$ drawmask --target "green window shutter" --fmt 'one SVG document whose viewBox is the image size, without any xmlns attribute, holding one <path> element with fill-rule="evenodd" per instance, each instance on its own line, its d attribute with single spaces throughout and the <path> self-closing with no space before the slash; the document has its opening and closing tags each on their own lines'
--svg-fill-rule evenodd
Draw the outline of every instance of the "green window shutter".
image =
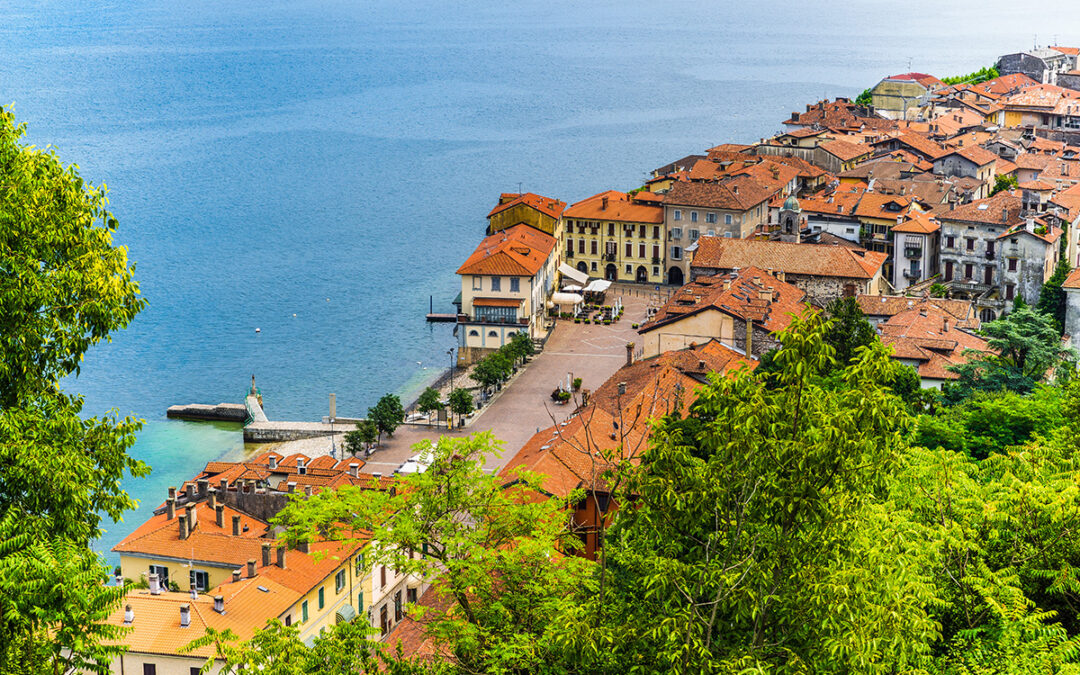
<svg viewBox="0 0 1080 675">
<path fill-rule="evenodd" d="M 302 622 L 307 622 L 309 618 L 309 613 L 308 602 L 304 601 L 301 608 L 302 616 Z"/>
<path fill-rule="evenodd" d="M 364 607 L 364 596 L 362 591 L 358 595 L 358 606 L 357 604 L 358 613 L 363 611 Z"/>
<path fill-rule="evenodd" d="M 319 609 L 323 609 L 325 602 L 325 588 L 321 587 L 319 590 L 318 597 Z"/>
</svg>

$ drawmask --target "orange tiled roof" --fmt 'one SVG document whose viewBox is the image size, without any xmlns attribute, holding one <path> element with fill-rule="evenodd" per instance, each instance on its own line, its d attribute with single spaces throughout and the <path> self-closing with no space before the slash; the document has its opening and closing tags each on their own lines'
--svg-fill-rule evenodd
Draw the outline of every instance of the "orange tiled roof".
<svg viewBox="0 0 1080 675">
<path fill-rule="evenodd" d="M 525 224 L 519 224 L 488 236 L 484 239 L 473 253 L 457 271 L 457 274 L 519 276 L 533 276 L 542 269 L 555 247 L 555 239 L 549 235 Z"/>
<path fill-rule="evenodd" d="M 1080 288 L 1080 268 L 1072 270 L 1066 280 L 1062 285 L 1063 287 L 1070 288 Z"/>
<path fill-rule="evenodd" d="M 894 357 L 918 361 L 917 369 L 921 378 L 958 379 L 957 374 L 947 371 L 947 366 L 967 362 L 964 350 L 986 351 L 988 347 L 986 341 L 957 327 L 955 316 L 928 302 L 923 302 L 912 308 L 898 313 L 880 326 L 881 338 L 884 344 L 894 348 Z"/>
<path fill-rule="evenodd" d="M 664 200 L 666 204 L 693 206 L 741 211 L 746 211 L 766 201 L 771 194 L 750 177 L 734 177 L 718 183 L 684 182 L 676 182 L 666 195 Z"/>
<path fill-rule="evenodd" d="M 872 151 L 871 148 L 861 143 L 854 143 L 843 140 L 832 140 L 820 144 L 818 147 L 843 161 L 849 161 L 861 157 L 870 155 Z"/>
<path fill-rule="evenodd" d="M 663 207 L 642 202 L 651 199 L 641 200 L 631 199 L 626 193 L 614 190 L 607 190 L 575 203 L 566 209 L 562 215 L 567 218 L 624 222 L 657 224 L 664 223 Z"/>
<path fill-rule="evenodd" d="M 840 247 L 746 239 L 740 239 L 703 236 L 699 239 L 699 246 L 691 264 L 691 268 L 710 268 L 727 270 L 752 266 L 767 270 L 775 270 L 790 274 L 814 276 L 871 279 L 880 271 L 888 257 L 886 253 Z"/>
<path fill-rule="evenodd" d="M 654 317 L 639 329 L 639 333 L 645 333 L 710 309 L 728 314 L 740 319 L 753 322 L 773 333 L 789 326 L 793 316 L 801 313 L 807 307 L 803 302 L 806 294 L 798 288 L 777 279 L 764 270 L 751 266 L 734 273 L 699 278 L 676 291 Z"/>
<path fill-rule="evenodd" d="M 991 152 L 977 145 L 966 145 L 943 155 L 939 158 L 955 154 L 967 159 L 980 167 L 987 165 L 994 161 L 998 160 L 998 156 Z"/>
<path fill-rule="evenodd" d="M 120 554 L 138 554 L 162 556 L 184 560 L 192 559 L 204 562 L 240 567 L 250 559 L 260 559 L 262 539 L 269 531 L 267 523 L 228 506 L 224 507 L 223 527 L 217 527 L 214 511 L 207 502 L 195 503 L 197 525 L 186 539 L 179 539 L 179 518 L 168 519 L 167 513 L 155 514 L 111 549 Z M 232 536 L 232 518 L 235 514 L 240 516 L 241 536 Z M 182 508 L 177 508 L 177 517 L 187 511 Z"/>
<path fill-rule="evenodd" d="M 940 225 L 933 217 L 928 214 L 916 213 L 909 213 L 904 221 L 892 226 L 891 230 L 894 232 L 919 234 L 929 234 L 940 230 Z"/>
<path fill-rule="evenodd" d="M 938 217 L 941 221 L 1004 225 L 1014 225 L 1020 222 L 1021 198 L 1020 194 L 1012 194 L 1008 191 L 1002 191 L 991 197 L 956 206 L 953 210 L 939 212 Z"/>
<path fill-rule="evenodd" d="M 502 193 L 499 202 L 489 213 L 487 217 L 490 218 L 496 214 L 520 204 L 528 206 L 552 218 L 559 218 L 566 206 L 565 202 L 556 199 L 544 197 L 533 193 Z"/>
<path fill-rule="evenodd" d="M 902 296 L 887 296 L 856 295 L 856 300 L 864 314 L 868 316 L 890 317 L 923 305 L 931 305 L 953 316 L 956 320 L 958 328 L 978 329 L 981 325 L 973 301 L 939 298 L 922 298 Z"/>
<path fill-rule="evenodd" d="M 917 209 L 913 209 L 914 200 L 910 196 L 905 196 L 867 192 L 862 195 L 854 214 L 859 217 L 895 220 L 897 216 Z"/>
</svg>

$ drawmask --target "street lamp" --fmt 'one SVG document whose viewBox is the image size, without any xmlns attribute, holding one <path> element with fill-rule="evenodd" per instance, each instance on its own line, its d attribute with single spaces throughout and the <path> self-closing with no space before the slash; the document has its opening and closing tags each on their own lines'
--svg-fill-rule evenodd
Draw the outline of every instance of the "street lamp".
<svg viewBox="0 0 1080 675">
<path fill-rule="evenodd" d="M 450 356 L 450 395 L 452 395 L 454 390 L 453 384 L 454 364 L 454 348 L 450 348 L 446 353 Z M 452 428 L 453 414 L 452 408 L 449 419 L 449 428 Z M 448 403 L 449 401 L 449 394 L 448 396 Z"/>
</svg>

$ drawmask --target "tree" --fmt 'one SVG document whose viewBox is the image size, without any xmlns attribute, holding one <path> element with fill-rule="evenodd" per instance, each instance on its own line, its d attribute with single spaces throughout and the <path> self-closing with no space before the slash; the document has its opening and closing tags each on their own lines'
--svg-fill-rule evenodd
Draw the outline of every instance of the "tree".
<svg viewBox="0 0 1080 675">
<path fill-rule="evenodd" d="M 1058 263 L 1053 274 L 1042 286 L 1036 307 L 1037 311 L 1052 318 L 1060 336 L 1064 331 L 1066 307 L 1066 293 L 1062 287 L 1072 269 L 1067 259 L 1063 257 Z"/>
<path fill-rule="evenodd" d="M 433 582 L 431 591 L 446 602 L 411 607 L 409 611 L 423 621 L 426 635 L 445 653 L 453 655 L 459 673 L 561 671 L 570 667 L 555 636 L 561 628 L 559 618 L 592 591 L 591 562 L 562 553 L 573 550 L 576 540 L 567 529 L 566 502 L 541 496 L 541 477 L 522 470 L 507 478 L 484 470 L 487 457 L 498 454 L 498 443 L 486 432 L 461 439 L 442 437 L 436 445 L 427 440 L 413 449 L 432 457 L 428 470 L 399 478 L 396 491 L 383 491 L 360 486 L 345 487 L 291 503 L 276 519 L 291 543 L 306 541 L 321 531 L 345 537 L 359 531 L 370 532 L 369 561 Z"/>
<path fill-rule="evenodd" d="M 497 385 L 505 379 L 504 374 L 504 369 L 505 359 L 496 352 L 485 357 L 476 363 L 471 373 L 471 377 L 486 390 Z"/>
<path fill-rule="evenodd" d="M 429 386 L 422 392 L 417 401 L 417 408 L 422 413 L 428 414 L 430 420 L 430 413 L 434 412 L 443 407 L 439 392 L 434 388 Z"/>
<path fill-rule="evenodd" d="M 928 292 L 930 297 L 939 298 L 945 298 L 948 294 L 948 287 L 944 284 L 935 282 L 929 287 Z"/>
<path fill-rule="evenodd" d="M 1015 188 L 1018 184 L 1018 180 L 1015 175 L 999 175 L 995 178 L 995 182 L 991 192 L 991 196 L 1001 191 Z"/>
<path fill-rule="evenodd" d="M 878 339 L 873 326 L 867 321 L 854 297 L 836 298 L 826 306 L 825 315 L 828 321 L 824 335 L 825 342 L 833 348 L 838 366 L 845 367 L 855 356 L 858 349 L 870 345 Z"/>
<path fill-rule="evenodd" d="M 511 346 L 518 360 L 523 360 L 527 357 L 533 355 L 535 351 L 535 347 L 531 336 L 525 331 L 520 331 L 513 334 L 511 338 Z"/>
<path fill-rule="evenodd" d="M 370 419 L 356 421 L 355 429 L 346 433 L 344 438 L 345 442 L 345 448 L 354 456 L 367 450 L 373 444 L 377 442 L 379 432 L 377 424 Z"/>
<path fill-rule="evenodd" d="M 1076 362 L 1076 352 L 1070 347 L 1064 347 L 1050 317 L 1035 311 L 1024 303 L 1002 318 L 985 324 L 979 334 L 986 338 L 990 352 L 965 351 L 967 363 L 947 366 L 949 370 L 958 374 L 960 379 L 945 387 L 945 400 L 956 404 L 977 390 L 992 391 L 1004 389 L 1023 394 L 1030 392 L 1036 385 L 1058 370 L 1067 371 L 1068 365 Z"/>
<path fill-rule="evenodd" d="M 854 102 L 856 105 L 860 105 L 867 106 L 872 105 L 873 101 L 872 92 L 870 89 L 866 89 L 858 95 Z"/>
<path fill-rule="evenodd" d="M 458 415 L 459 419 L 464 416 L 470 414 L 474 409 L 473 398 L 466 389 L 456 388 L 450 393 L 449 400 L 449 405 L 452 413 Z"/>
<path fill-rule="evenodd" d="M 376 425 L 377 431 L 377 441 L 381 442 L 382 433 L 392 436 L 394 431 L 403 423 L 404 415 L 404 409 L 399 397 L 394 394 L 388 393 L 381 397 L 374 407 L 368 409 L 368 419 Z"/>
<path fill-rule="evenodd" d="M 123 593 L 114 588 L 107 594 L 99 584 L 109 573 L 86 545 L 99 534 L 102 516 L 117 520 L 136 503 L 119 487 L 125 474 L 144 476 L 150 468 L 126 454 L 141 423 L 112 413 L 101 418 L 82 416 L 82 398 L 61 391 L 60 380 L 78 371 L 85 351 L 126 326 L 144 306 L 124 249 L 111 244 L 118 223 L 106 209 L 105 190 L 86 183 L 75 166 L 64 166 L 53 150 L 39 150 L 20 144 L 25 130 L 6 109 L 0 108 L 0 524 L 0 555 L 6 559 L 0 565 L 0 664 L 17 662 L 24 672 L 59 672 L 84 667 L 101 672 L 100 659 L 108 658 L 104 642 L 116 636 L 99 623 Z"/>
</svg>

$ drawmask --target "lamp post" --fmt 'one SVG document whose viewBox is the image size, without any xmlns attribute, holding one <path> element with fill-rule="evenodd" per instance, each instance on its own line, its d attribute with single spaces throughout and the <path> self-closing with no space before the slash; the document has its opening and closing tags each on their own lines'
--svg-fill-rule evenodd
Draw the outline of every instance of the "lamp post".
<svg viewBox="0 0 1080 675">
<path fill-rule="evenodd" d="M 448 397 L 448 401 L 454 390 L 453 384 L 454 366 L 455 368 L 454 359 L 454 348 L 450 348 L 446 353 L 450 356 L 450 382 L 451 388 Z M 453 410 L 451 409 L 449 420 L 449 428 L 452 428 L 453 416 Z"/>
</svg>

